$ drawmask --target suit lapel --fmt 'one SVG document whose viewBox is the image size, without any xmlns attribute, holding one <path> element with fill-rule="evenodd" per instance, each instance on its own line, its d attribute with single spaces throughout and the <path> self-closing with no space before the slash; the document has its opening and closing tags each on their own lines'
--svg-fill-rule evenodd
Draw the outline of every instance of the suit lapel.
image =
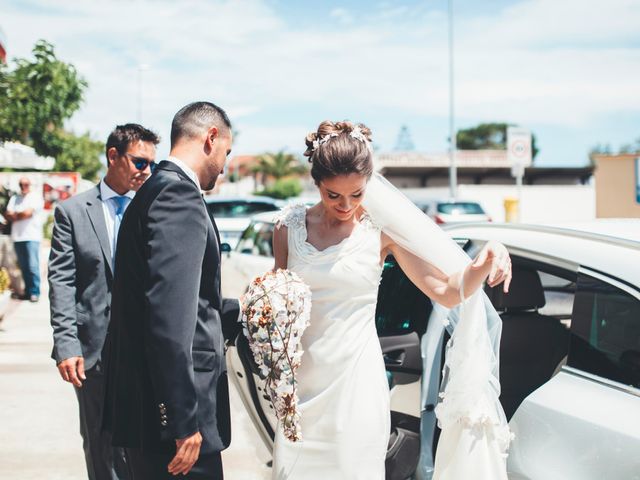
<svg viewBox="0 0 640 480">
<path fill-rule="evenodd" d="M 216 240 L 216 248 L 218 253 L 218 257 L 220 254 L 220 237 L 218 229 L 215 220 L 211 214 L 210 213 L 205 200 L 204 201 L 204 196 L 202 196 L 205 209 L 205 210 L 213 228 L 215 234 Z"/>
<path fill-rule="evenodd" d="M 99 185 L 96 187 L 97 193 L 95 199 L 88 200 L 87 203 L 86 210 L 96 235 L 110 272 L 113 274 L 111 245 L 110 244 L 104 216 L 104 212 L 100 194 Z"/>
<path fill-rule="evenodd" d="M 196 187 L 200 193 L 206 213 L 209 218 L 214 230 L 216 238 L 216 248 L 219 257 L 220 253 L 220 237 L 218 229 L 214 218 L 210 215 L 204 196 L 200 191 L 199 187 L 194 183 L 192 179 L 188 177 L 181 168 L 172 162 L 164 160 L 159 163 L 157 170 L 165 170 L 172 171 L 178 173 L 182 177 L 186 179 Z"/>
</svg>

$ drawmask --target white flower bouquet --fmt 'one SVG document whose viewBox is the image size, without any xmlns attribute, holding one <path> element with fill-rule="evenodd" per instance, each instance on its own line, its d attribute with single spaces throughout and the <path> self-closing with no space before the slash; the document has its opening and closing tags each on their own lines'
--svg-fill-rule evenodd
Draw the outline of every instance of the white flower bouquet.
<svg viewBox="0 0 640 480">
<path fill-rule="evenodd" d="M 295 373 L 300 364 L 303 351 L 301 344 L 301 337 L 309 322 L 311 305 L 311 292 L 308 286 L 294 273 L 288 270 L 280 269 L 254 279 L 244 297 L 242 308 L 242 320 L 244 331 L 261 376 L 265 381 L 265 389 L 269 394 L 277 416 L 282 424 L 285 437 L 292 441 L 301 440 Z"/>
</svg>

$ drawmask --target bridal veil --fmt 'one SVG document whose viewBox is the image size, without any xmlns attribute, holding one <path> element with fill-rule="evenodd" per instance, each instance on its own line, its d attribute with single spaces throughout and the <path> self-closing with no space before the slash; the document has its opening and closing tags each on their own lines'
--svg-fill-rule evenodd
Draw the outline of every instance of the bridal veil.
<svg viewBox="0 0 640 480">
<path fill-rule="evenodd" d="M 445 327 L 452 333 L 446 348 L 442 382 L 435 411 L 441 432 L 434 465 L 430 453 L 422 459 L 418 474 L 419 478 L 432 478 L 436 480 L 458 480 L 464 478 L 473 478 L 479 480 L 506 480 L 506 457 L 511 436 L 504 412 L 499 401 L 500 390 L 498 361 L 502 321 L 484 292 L 480 288 L 451 311 L 438 305 L 431 316 L 427 334 L 435 332 L 430 338 L 441 339 Z M 368 185 L 363 205 L 374 222 L 399 245 L 449 275 L 461 271 L 472 261 L 467 254 L 438 226 L 398 190 L 380 175 L 374 173 Z M 433 387 L 433 376 L 438 379 L 437 371 L 431 371 L 431 378 L 423 374 L 423 392 Z M 439 348 L 436 341 L 427 346 L 423 340 L 423 356 L 427 367 L 425 348 L 435 353 Z M 423 451 L 430 451 L 432 445 L 423 445 Z"/>
</svg>

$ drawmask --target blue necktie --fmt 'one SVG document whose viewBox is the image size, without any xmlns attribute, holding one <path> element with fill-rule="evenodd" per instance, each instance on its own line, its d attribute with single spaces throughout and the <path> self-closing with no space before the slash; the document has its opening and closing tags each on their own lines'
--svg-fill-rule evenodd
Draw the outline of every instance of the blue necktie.
<svg viewBox="0 0 640 480">
<path fill-rule="evenodd" d="M 118 233 L 123 216 L 127 205 L 128 197 L 124 196 L 118 196 L 112 197 L 115 207 L 114 232 L 112 255 L 112 264 L 114 263 L 117 244 Z"/>
</svg>

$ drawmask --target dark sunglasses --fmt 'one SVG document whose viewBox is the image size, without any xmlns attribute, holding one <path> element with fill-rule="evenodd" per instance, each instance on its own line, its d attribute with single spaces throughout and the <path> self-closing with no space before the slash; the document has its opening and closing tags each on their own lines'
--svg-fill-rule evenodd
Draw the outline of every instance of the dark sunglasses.
<svg viewBox="0 0 640 480">
<path fill-rule="evenodd" d="M 125 153 L 124 155 L 127 156 L 134 165 L 139 171 L 143 171 L 149 166 L 151 173 L 153 173 L 157 165 L 155 161 L 149 160 L 145 158 L 135 156 L 129 153 Z"/>
</svg>

